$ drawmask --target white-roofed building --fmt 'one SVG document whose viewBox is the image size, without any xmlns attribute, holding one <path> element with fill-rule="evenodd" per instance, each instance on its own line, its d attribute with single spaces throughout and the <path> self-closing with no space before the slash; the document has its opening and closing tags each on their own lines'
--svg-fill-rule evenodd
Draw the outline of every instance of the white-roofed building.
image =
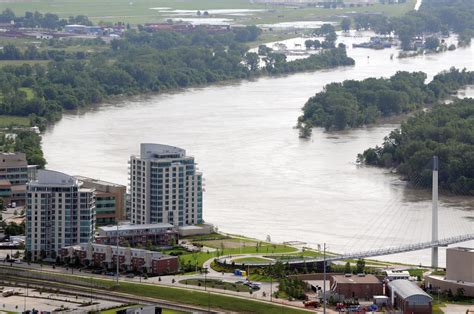
<svg viewBox="0 0 474 314">
<path fill-rule="evenodd" d="M 144 247 L 149 243 L 153 245 L 175 245 L 178 241 L 178 234 L 173 225 L 166 223 L 159 223 L 155 224 L 151 224 L 135 225 L 129 224 L 114 226 L 106 226 L 98 228 L 98 236 L 95 238 L 97 243 L 113 245 L 119 241 L 119 245 L 123 245 L 127 242 L 133 247 L 134 247 L 140 244 Z"/>
</svg>

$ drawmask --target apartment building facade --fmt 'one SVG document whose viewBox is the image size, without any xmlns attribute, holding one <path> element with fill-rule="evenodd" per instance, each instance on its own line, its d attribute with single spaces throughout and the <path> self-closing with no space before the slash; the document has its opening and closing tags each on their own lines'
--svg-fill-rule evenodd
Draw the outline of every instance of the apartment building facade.
<svg viewBox="0 0 474 314">
<path fill-rule="evenodd" d="M 177 256 L 173 256 L 167 255 L 157 252 L 140 249 L 136 249 L 128 247 L 119 247 L 94 243 L 83 243 L 76 245 L 62 248 L 60 255 L 63 260 L 69 259 L 70 260 L 77 258 L 82 265 L 90 265 L 96 267 L 101 267 L 109 269 L 115 269 L 118 258 L 119 266 L 121 271 L 127 271 L 144 272 L 156 275 L 177 273 L 179 269 L 179 261 Z"/>
<path fill-rule="evenodd" d="M 132 155 L 129 162 L 130 202 L 130 216 L 132 224 L 144 224 L 167 223 L 177 226 L 200 224 L 203 222 L 202 213 L 202 173 L 197 171 L 194 157 L 186 155 L 186 150 L 171 146 L 158 144 L 142 143 L 139 156 Z"/>
<path fill-rule="evenodd" d="M 29 182 L 27 186 L 26 227 L 26 249 L 31 255 L 32 260 L 48 258 L 56 258 L 63 247 L 89 242 L 93 240 L 95 228 L 95 193 L 93 189 L 83 188 L 81 182 L 75 178 L 64 173 L 48 170 L 38 170 L 37 179 Z"/>
<path fill-rule="evenodd" d="M 6 204 L 14 202 L 18 205 L 24 205 L 26 198 L 26 183 L 30 180 L 36 178 L 36 166 L 28 165 L 25 153 L 0 153 L 0 196 L 4 199 Z"/>
<path fill-rule="evenodd" d="M 126 186 L 82 176 L 75 176 L 75 178 L 82 182 L 82 187 L 93 189 L 95 190 L 96 204 L 96 224 L 100 226 L 114 224 L 118 221 L 122 221 L 126 219 Z"/>
</svg>

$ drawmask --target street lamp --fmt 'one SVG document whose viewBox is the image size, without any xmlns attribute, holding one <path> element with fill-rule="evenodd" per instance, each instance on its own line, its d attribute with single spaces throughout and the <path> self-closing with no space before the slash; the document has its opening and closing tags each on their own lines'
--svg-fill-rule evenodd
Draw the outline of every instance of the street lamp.
<svg viewBox="0 0 474 314">
<path fill-rule="evenodd" d="M 208 311 L 210 314 L 210 291 L 207 291 L 207 277 L 208 268 L 206 267 L 202 268 L 204 269 L 205 278 L 204 283 L 204 285 L 205 291 L 209 292 L 208 293 Z"/>
<path fill-rule="evenodd" d="M 326 314 L 326 243 L 324 243 L 323 258 L 323 271 L 324 275 L 323 276 L 323 313 Z"/>
<path fill-rule="evenodd" d="M 272 288 L 273 280 L 272 280 L 273 278 L 271 272 L 272 271 L 269 271 L 270 279 L 270 302 L 272 302 Z M 269 270 L 271 270 L 271 263 L 269 263 Z"/>
</svg>

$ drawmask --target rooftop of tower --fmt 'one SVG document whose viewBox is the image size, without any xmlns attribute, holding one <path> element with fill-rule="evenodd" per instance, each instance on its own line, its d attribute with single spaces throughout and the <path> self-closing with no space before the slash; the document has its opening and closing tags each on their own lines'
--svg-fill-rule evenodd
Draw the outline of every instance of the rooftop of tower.
<svg viewBox="0 0 474 314">
<path fill-rule="evenodd" d="M 177 147 L 162 144 L 146 143 L 142 143 L 140 146 L 140 157 L 143 159 L 150 159 L 173 158 L 181 158 L 185 157 L 186 153 L 184 149 Z"/>
</svg>

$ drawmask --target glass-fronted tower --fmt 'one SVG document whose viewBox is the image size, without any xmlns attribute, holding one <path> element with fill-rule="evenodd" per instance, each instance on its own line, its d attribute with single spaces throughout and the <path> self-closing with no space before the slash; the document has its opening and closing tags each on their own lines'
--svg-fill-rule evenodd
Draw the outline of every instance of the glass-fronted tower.
<svg viewBox="0 0 474 314">
<path fill-rule="evenodd" d="M 27 184 L 26 229 L 26 248 L 33 260 L 57 257 L 60 250 L 64 247 L 92 241 L 95 230 L 95 190 L 82 188 L 79 180 L 63 173 L 49 170 L 38 170 L 37 179 Z"/>
<path fill-rule="evenodd" d="M 129 171 L 131 220 L 133 224 L 169 223 L 175 226 L 181 226 L 199 224 L 203 222 L 202 215 L 202 173 L 196 171 L 196 164 L 193 156 L 186 156 L 186 150 L 172 146 L 157 144 L 141 143 L 140 156 L 132 155 L 130 159 L 130 167 Z"/>
</svg>

